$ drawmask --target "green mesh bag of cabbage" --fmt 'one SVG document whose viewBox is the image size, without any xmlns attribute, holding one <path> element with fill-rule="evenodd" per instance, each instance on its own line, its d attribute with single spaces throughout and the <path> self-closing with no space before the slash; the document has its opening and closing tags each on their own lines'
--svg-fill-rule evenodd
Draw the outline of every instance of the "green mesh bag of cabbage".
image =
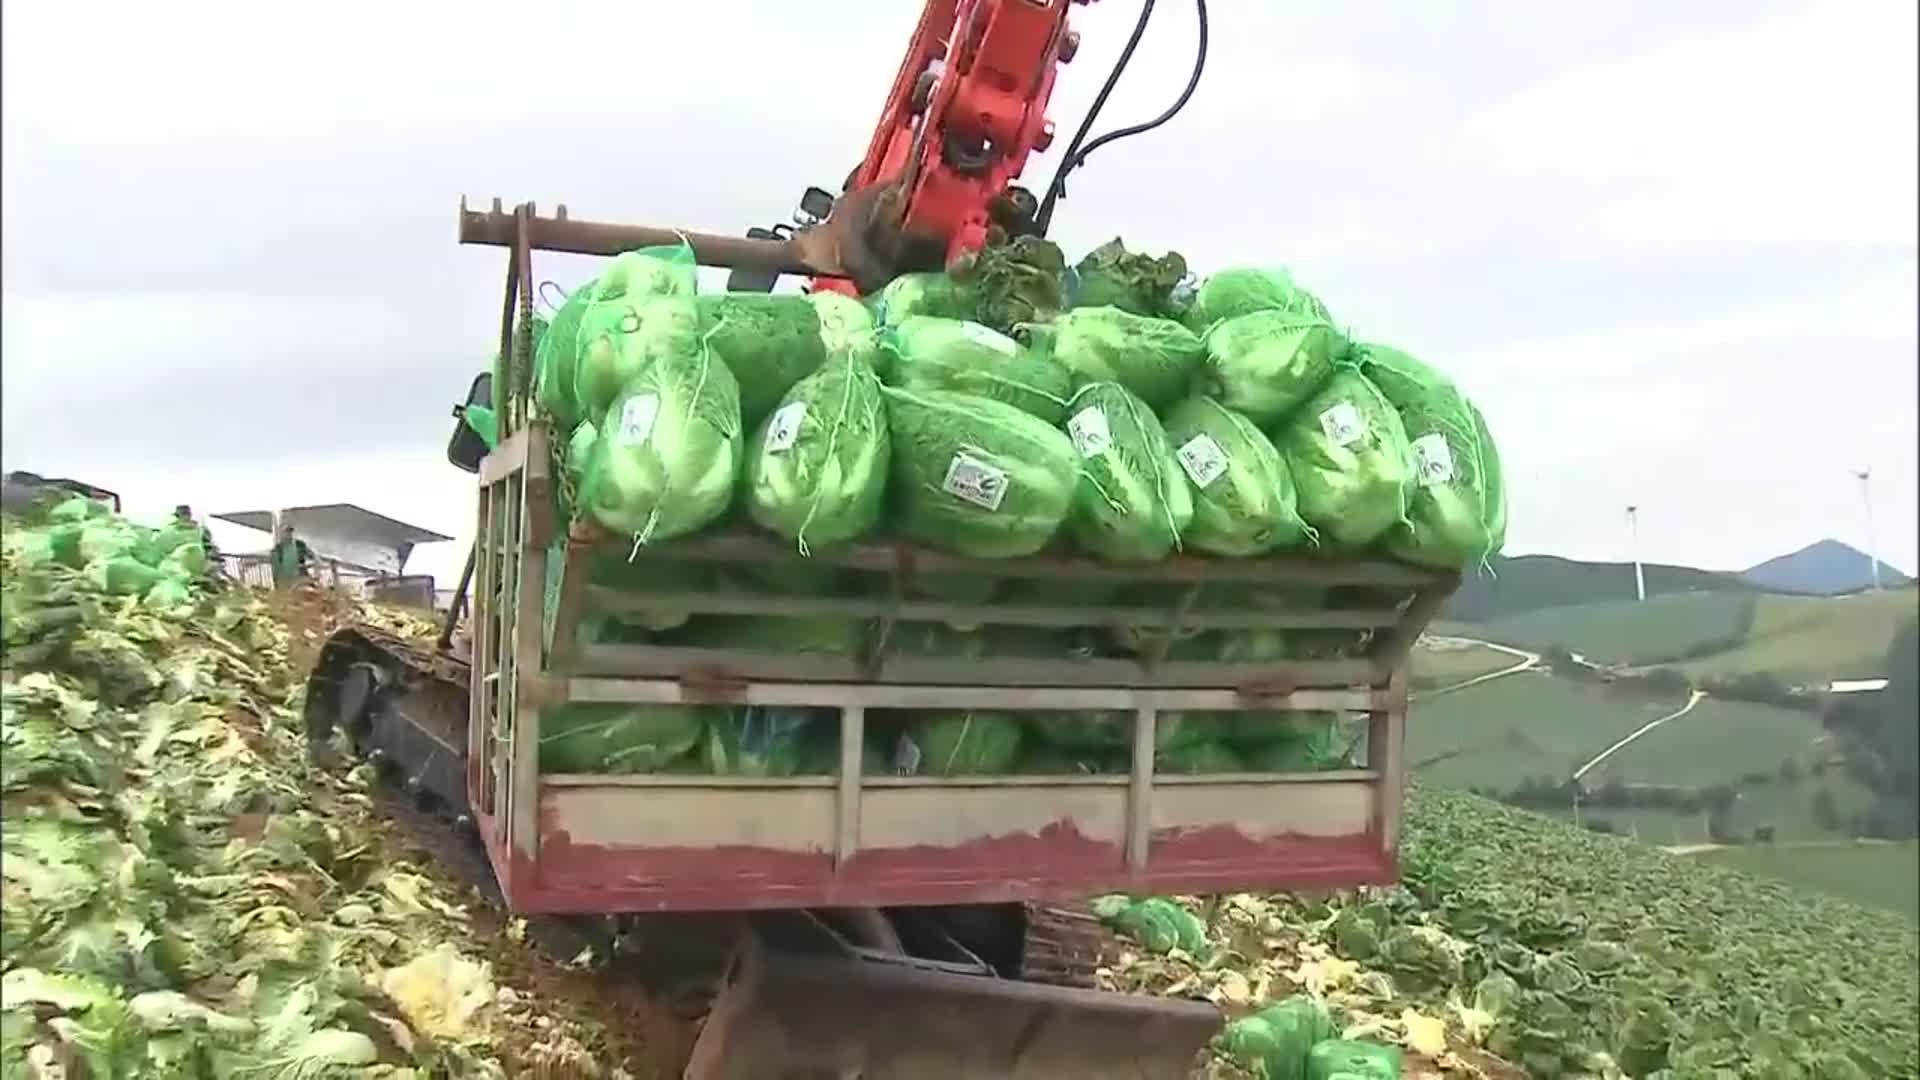
<svg viewBox="0 0 1920 1080">
<path fill-rule="evenodd" d="M 1198 333 L 1204 333 L 1219 322 L 1255 312 L 1270 311 L 1306 317 L 1331 323 L 1332 318 L 1327 308 L 1315 295 L 1298 285 L 1286 268 L 1235 268 L 1219 271 L 1205 279 L 1197 289 L 1185 316 L 1185 323 Z"/>
<path fill-rule="evenodd" d="M 631 774 L 660 772 L 687 761 L 698 745 L 705 728 L 707 709 L 685 706 L 641 706 L 607 703 L 573 703 L 540 710 L 539 760 L 541 773 L 612 773 Z"/>
<path fill-rule="evenodd" d="M 1148 404 L 1117 383 L 1105 382 L 1086 385 L 1070 400 L 1065 428 L 1080 459 L 1078 481 L 1067 527 L 1077 545 L 1088 553 L 1114 561 L 1157 561 L 1177 549 L 1194 513 L 1192 497 L 1162 428 Z"/>
<path fill-rule="evenodd" d="M 1469 401 L 1479 440 L 1486 497 L 1487 528 L 1490 554 L 1497 554 L 1503 550 L 1507 531 L 1508 497 L 1503 478 L 1500 455 L 1483 414 Z"/>
<path fill-rule="evenodd" d="M 944 776 L 1007 774 L 1020 756 L 1023 729 L 1019 720 L 1004 713 L 975 710 L 916 714 L 907 719 L 893 757 L 894 770 L 903 775 Z"/>
<path fill-rule="evenodd" d="M 1233 1062 L 1249 1072 L 1274 1080 L 1305 1080 L 1310 1057 L 1315 1046 L 1336 1036 L 1337 1031 L 1327 1008 L 1315 997 L 1301 994 L 1291 996 L 1250 1015 L 1229 1023 L 1217 1038 L 1216 1044 Z"/>
<path fill-rule="evenodd" d="M 868 308 L 859 301 L 838 292 L 822 291 L 809 294 L 808 298 L 814 307 L 820 324 L 820 336 L 828 359 L 847 357 L 865 362 L 878 371 L 881 360 L 878 331 Z"/>
<path fill-rule="evenodd" d="M 785 707 L 750 707 L 727 711 L 707 721 L 703 749 L 708 770 L 715 775 L 773 777 L 828 774 L 836 771 L 838 763 L 837 718 L 832 710 Z"/>
<path fill-rule="evenodd" d="M 1385 539 L 1388 552 L 1409 562 L 1454 570 L 1483 562 L 1492 554 L 1489 501 L 1499 496 L 1489 492 L 1481 428 L 1471 405 L 1450 379 L 1405 352 L 1379 345 L 1366 345 L 1360 351 L 1362 370 L 1399 414 L 1411 449 L 1414 481 L 1405 522 L 1395 526 Z"/>
<path fill-rule="evenodd" d="M 1166 413 L 1164 428 L 1176 461 L 1189 484 L 1194 514 L 1181 540 L 1185 546 L 1213 554 L 1244 557 L 1304 544 L 1311 534 L 1295 508 L 1295 491 L 1289 468 L 1272 443 L 1247 418 L 1210 399 L 1192 397 Z"/>
<path fill-rule="evenodd" d="M 747 444 L 744 480 L 748 515 L 756 524 L 796 542 L 802 555 L 817 547 L 850 541 L 875 527 L 882 512 L 890 454 L 886 412 L 879 379 L 864 361 L 842 355 L 793 386 Z"/>
<path fill-rule="evenodd" d="M 1079 383 L 1114 382 L 1124 386 L 1158 413 L 1186 396 L 1207 354 L 1201 339 L 1178 321 L 1136 315 L 1111 306 L 1075 308 L 1062 314 L 1051 327 L 1051 356 Z"/>
<path fill-rule="evenodd" d="M 867 303 L 877 325 L 887 328 L 896 328 L 917 315 L 951 319 L 973 318 L 978 302 L 977 290 L 941 272 L 915 272 L 897 276 Z"/>
<path fill-rule="evenodd" d="M 1299 514 L 1319 531 L 1322 540 L 1346 549 L 1361 549 L 1383 536 L 1390 528 L 1407 520 L 1408 496 L 1412 486 L 1411 453 L 1399 414 L 1367 377 L 1354 368 L 1344 367 L 1281 428 L 1276 442 L 1286 458 L 1297 490 Z"/>
<path fill-rule="evenodd" d="M 638 545 L 690 534 L 724 515 L 732 498 L 742 444 L 737 388 L 733 375 L 695 339 L 678 351 L 663 352 L 630 380 L 614 399 L 592 449 L 578 497 L 581 513 L 611 532 L 632 537 Z"/>
<path fill-rule="evenodd" d="M 1093 914 L 1110 929 L 1133 940 L 1147 951 L 1162 954 L 1178 949 L 1197 960 L 1205 961 L 1212 953 L 1205 926 L 1198 917 L 1174 901 L 1160 897 L 1149 897 L 1136 900 L 1124 895 L 1112 894 L 1094 898 L 1090 906 Z"/>
<path fill-rule="evenodd" d="M 1314 1044 L 1308 1053 L 1303 1080 L 1398 1080 L 1402 1076 L 1403 1056 L 1399 1047 L 1365 1041 L 1339 1039 L 1329 1037 Z"/>
<path fill-rule="evenodd" d="M 1069 373 L 1049 356 L 1033 352 L 1009 337 L 979 323 L 915 315 L 894 328 L 882 344 L 889 354 L 889 385 L 915 392 L 938 391 L 968 394 L 1008 404 L 1051 425 L 1059 423 L 1072 388 Z"/>
<path fill-rule="evenodd" d="M 827 357 L 818 308 L 807 295 L 740 292 L 697 297 L 706 341 L 735 376 L 740 389 L 742 421 L 749 428 L 757 427 L 795 384 L 818 369 Z"/>
<path fill-rule="evenodd" d="M 1336 353 L 1332 325 L 1323 319 L 1281 311 L 1258 311 L 1216 323 L 1205 338 L 1206 364 L 1201 390 L 1265 428 L 1280 422 L 1323 385 L 1333 373 Z"/>
<path fill-rule="evenodd" d="M 608 332 L 617 333 L 632 308 L 644 299 L 654 297 L 691 297 L 696 293 L 697 267 L 691 247 L 681 245 L 643 248 L 617 256 L 599 275 L 578 287 L 564 299 L 537 340 L 535 354 L 535 396 L 540 408 L 563 428 L 570 428 L 586 415 L 579 382 L 579 366 L 589 344 Z"/>
<path fill-rule="evenodd" d="M 663 358 L 681 359 L 711 353 L 706 347 L 699 309 L 692 297 L 668 297 L 607 306 L 599 312 L 617 312 L 619 318 L 587 340 L 581 352 L 577 373 L 578 400 L 583 417 L 600 427 L 613 400 L 635 377 Z"/>
<path fill-rule="evenodd" d="M 1060 528 L 1073 504 L 1079 459 L 1068 436 L 1016 407 L 990 399 L 935 391 L 922 393 L 885 389 L 891 445 L 891 489 L 897 526 L 912 541 L 973 558 L 1024 558 L 1041 550 Z"/>
</svg>

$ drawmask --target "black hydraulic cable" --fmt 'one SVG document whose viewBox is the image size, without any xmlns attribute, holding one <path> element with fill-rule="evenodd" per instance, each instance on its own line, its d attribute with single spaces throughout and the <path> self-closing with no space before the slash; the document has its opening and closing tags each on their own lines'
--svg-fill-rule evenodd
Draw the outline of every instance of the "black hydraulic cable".
<svg viewBox="0 0 1920 1080">
<path fill-rule="evenodd" d="M 1141 12 L 1130 37 L 1064 154 L 1035 216 L 1036 225 L 1043 236 L 1048 229 L 1056 202 L 1065 195 L 1065 176 L 1082 164 L 1095 149 L 1125 137 L 1142 133 L 1163 125 L 1184 108 L 1196 89 L 1204 69 L 1209 44 L 1209 23 L 1205 0 L 1195 0 L 1197 23 L 1197 46 L 1194 64 L 1186 85 L 1174 103 L 1153 120 L 1109 131 L 1081 147 L 1096 118 L 1129 62 L 1143 34 L 1154 6 L 1154 0 L 1143 0 Z"/>
</svg>

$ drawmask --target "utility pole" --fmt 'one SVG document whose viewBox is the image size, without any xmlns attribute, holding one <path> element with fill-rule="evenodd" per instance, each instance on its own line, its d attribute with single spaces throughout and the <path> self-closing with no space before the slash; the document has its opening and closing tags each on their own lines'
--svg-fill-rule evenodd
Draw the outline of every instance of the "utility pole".
<svg viewBox="0 0 1920 1080">
<path fill-rule="evenodd" d="M 1878 562 L 1872 507 L 1870 483 L 1871 468 L 1853 470 L 1853 475 L 1860 481 L 1861 491 L 1866 518 L 1867 540 L 1867 552 L 1870 564 L 1872 585 L 1874 592 L 1882 591 L 1879 560 Z"/>
<path fill-rule="evenodd" d="M 1637 520 L 1637 505 L 1628 505 L 1626 509 L 1630 530 L 1637 596 L 1638 601 L 1646 601 L 1646 590 L 1643 565 L 1641 559 L 1638 543 Z"/>
</svg>

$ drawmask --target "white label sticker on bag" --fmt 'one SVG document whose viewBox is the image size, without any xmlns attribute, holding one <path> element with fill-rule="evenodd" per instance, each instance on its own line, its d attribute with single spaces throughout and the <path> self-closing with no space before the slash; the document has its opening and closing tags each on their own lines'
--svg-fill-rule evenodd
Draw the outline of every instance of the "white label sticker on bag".
<svg viewBox="0 0 1920 1080">
<path fill-rule="evenodd" d="M 1205 433 L 1196 435 L 1176 450 L 1176 455 L 1183 469 L 1198 489 L 1205 490 L 1228 471 L 1231 460 L 1218 443 Z"/>
<path fill-rule="evenodd" d="M 1349 446 L 1361 440 L 1366 435 L 1366 426 L 1355 406 L 1351 402 L 1341 401 L 1320 414 L 1319 420 L 1326 438 L 1337 446 Z"/>
<path fill-rule="evenodd" d="M 965 453 L 957 453 L 951 460 L 942 484 L 943 490 L 959 499 L 995 512 L 1001 506 L 1008 488 L 1008 478 L 1005 472 Z"/>
<path fill-rule="evenodd" d="M 1418 483 L 1425 488 L 1450 483 L 1455 475 L 1454 466 L 1449 447 L 1443 433 L 1433 432 L 1414 440 L 1411 445 Z"/>
<path fill-rule="evenodd" d="M 617 432 L 617 442 L 621 445 L 628 445 L 645 441 L 652 431 L 659 408 L 659 397 L 654 394 L 644 394 L 629 398 L 621 410 Z"/>
<path fill-rule="evenodd" d="M 1112 445 L 1111 431 L 1104 413 L 1098 406 L 1088 406 L 1072 416 L 1068 422 L 1067 429 L 1074 445 L 1083 458 L 1091 458 L 1105 453 Z"/>
<path fill-rule="evenodd" d="M 974 322 L 967 321 L 962 323 L 961 332 L 969 340 L 1009 356 L 1014 355 L 1019 347 L 1013 339 L 990 328 Z"/>
<path fill-rule="evenodd" d="M 768 454 L 782 453 L 792 448 L 796 441 L 807 410 L 805 401 L 794 401 L 780 408 L 770 417 L 763 451 Z"/>
</svg>

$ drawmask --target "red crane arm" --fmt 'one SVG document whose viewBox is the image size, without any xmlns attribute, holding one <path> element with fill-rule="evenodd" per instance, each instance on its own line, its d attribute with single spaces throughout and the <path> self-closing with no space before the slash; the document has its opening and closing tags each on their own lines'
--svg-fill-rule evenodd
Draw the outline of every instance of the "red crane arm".
<svg viewBox="0 0 1920 1080">
<path fill-rule="evenodd" d="M 873 279 L 888 277 L 882 269 L 937 267 L 984 245 L 994 210 L 1033 152 L 1047 149 L 1055 130 L 1046 115 L 1058 65 L 1071 60 L 1078 38 L 1066 28 L 1069 6 L 1090 0 L 927 0 L 863 161 L 855 170 L 834 212 L 842 264 L 860 278 L 862 267 L 874 267 Z M 856 294 L 856 283 L 840 278 L 815 278 L 812 287 Z"/>
</svg>

